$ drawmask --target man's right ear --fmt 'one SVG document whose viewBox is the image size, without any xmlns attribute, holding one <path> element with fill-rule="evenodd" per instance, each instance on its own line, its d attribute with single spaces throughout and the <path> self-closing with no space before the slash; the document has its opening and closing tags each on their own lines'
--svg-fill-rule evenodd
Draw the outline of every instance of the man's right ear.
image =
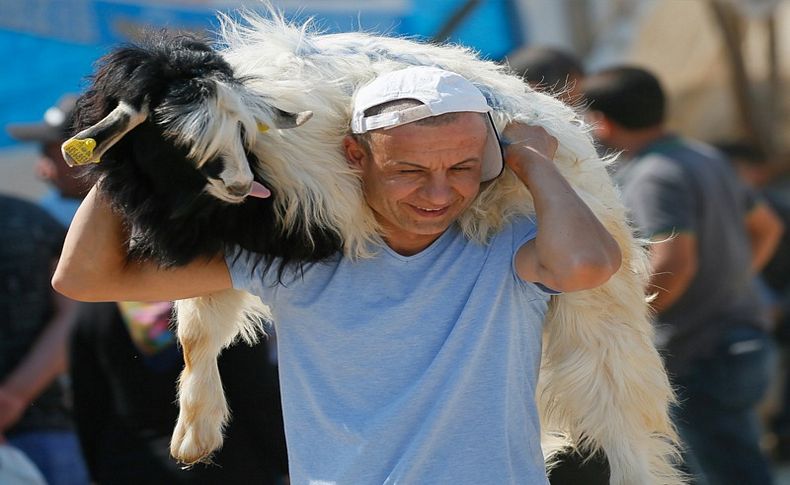
<svg viewBox="0 0 790 485">
<path fill-rule="evenodd" d="M 356 169 L 362 169 L 363 162 L 368 155 L 365 148 L 357 138 L 351 135 L 347 135 L 343 141 L 343 147 L 348 162 L 350 166 Z"/>
<path fill-rule="evenodd" d="M 602 112 L 591 110 L 585 113 L 585 119 L 592 127 L 594 136 L 599 139 L 608 139 L 611 135 L 613 127 L 612 122 Z"/>
</svg>

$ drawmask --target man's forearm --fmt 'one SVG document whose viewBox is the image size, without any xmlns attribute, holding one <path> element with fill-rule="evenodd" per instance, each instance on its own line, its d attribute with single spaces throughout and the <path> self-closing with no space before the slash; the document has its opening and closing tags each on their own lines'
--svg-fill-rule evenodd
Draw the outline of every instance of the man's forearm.
<svg viewBox="0 0 790 485">
<path fill-rule="evenodd" d="M 755 273 L 759 273 L 772 258 L 779 244 L 782 235 L 785 229 L 781 220 L 777 214 L 769 207 L 764 203 L 760 203 L 747 215 L 746 222 L 746 226 L 751 245 L 752 253 L 752 268 Z"/>
<path fill-rule="evenodd" d="M 648 294 L 653 297 L 650 306 L 656 314 L 661 314 L 672 306 L 685 292 L 690 282 L 690 278 L 667 271 L 659 271 L 651 276 L 648 286 Z"/>
<path fill-rule="evenodd" d="M 67 344 L 75 315 L 76 303 L 61 296 L 53 294 L 56 305 L 55 315 L 21 361 L 6 378 L 0 386 L 0 390 L 8 397 L 17 400 L 21 406 L 26 406 L 36 398 L 60 373 L 64 372 L 67 366 Z"/>
<path fill-rule="evenodd" d="M 539 229 L 536 241 L 537 248 L 541 262 L 559 272 L 588 265 L 597 266 L 620 266 L 620 253 L 619 248 L 613 238 L 591 210 L 559 172 L 553 162 L 546 161 L 545 163 L 532 163 L 528 169 L 529 188 L 533 196 Z"/>
<path fill-rule="evenodd" d="M 587 205 L 560 173 L 553 160 L 558 146 L 557 140 L 542 128 L 512 122 L 505 130 L 503 134 L 510 143 L 506 150 L 506 162 L 523 183 L 528 187 L 533 197 L 539 229 L 533 248 L 528 246 L 520 250 L 519 264 L 521 277 L 537 277 L 541 282 L 559 291 L 575 291 L 595 287 L 607 281 L 621 265 L 621 253 L 618 244 Z"/>
<path fill-rule="evenodd" d="M 681 298 L 691 284 L 698 270 L 697 241 L 696 236 L 690 232 L 684 232 L 673 235 L 656 235 L 650 249 L 651 276 L 648 284 L 647 293 L 655 295 L 651 305 L 655 312 L 660 314 L 667 310 Z"/>
<path fill-rule="evenodd" d="M 69 229 L 61 258 L 52 281 L 53 287 L 61 293 L 75 300 L 88 301 L 150 301 L 173 300 L 196 297 L 231 288 L 233 283 L 222 253 L 210 259 L 198 259 L 186 265 L 173 268 L 162 268 L 154 261 L 127 261 L 127 236 L 120 216 L 114 213 L 108 202 L 99 195 L 95 186 L 81 205 Z"/>
<path fill-rule="evenodd" d="M 124 269 L 126 238 L 121 220 L 113 211 L 109 204 L 99 193 L 95 186 L 85 198 L 77 212 L 65 239 L 64 246 L 53 280 L 53 285 L 59 292 L 76 299 L 81 299 L 82 294 L 92 287 L 101 287 L 114 281 L 115 276 Z"/>
</svg>

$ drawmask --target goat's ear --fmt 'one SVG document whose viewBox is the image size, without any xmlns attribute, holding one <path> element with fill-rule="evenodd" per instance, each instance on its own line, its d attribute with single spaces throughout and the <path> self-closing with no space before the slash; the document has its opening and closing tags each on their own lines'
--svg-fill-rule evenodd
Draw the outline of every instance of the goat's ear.
<svg viewBox="0 0 790 485">
<path fill-rule="evenodd" d="M 82 165 L 93 163 L 99 163 L 103 154 L 127 133 L 147 119 L 148 115 L 147 103 L 144 103 L 140 110 L 134 108 L 122 100 L 116 108 L 100 121 L 94 125 L 80 132 L 62 144 L 61 151 L 68 166 Z"/>
<path fill-rule="evenodd" d="M 287 129 L 297 127 L 302 125 L 312 117 L 313 113 L 312 111 L 304 111 L 297 113 L 293 113 L 281 110 L 277 108 L 273 108 L 273 121 L 276 128 L 281 129 Z"/>
</svg>

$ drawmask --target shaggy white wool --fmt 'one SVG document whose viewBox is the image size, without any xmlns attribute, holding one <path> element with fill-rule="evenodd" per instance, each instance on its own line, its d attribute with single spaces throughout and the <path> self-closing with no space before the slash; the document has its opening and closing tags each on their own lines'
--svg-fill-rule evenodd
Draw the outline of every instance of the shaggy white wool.
<svg viewBox="0 0 790 485">
<path fill-rule="evenodd" d="M 606 162 L 597 155 L 587 128 L 577 112 L 552 97 L 533 91 L 502 66 L 480 59 L 473 51 L 457 46 L 427 45 L 400 38 L 379 37 L 363 33 L 323 34 L 310 31 L 308 25 L 291 25 L 273 10 L 266 17 L 247 12 L 239 21 L 223 16 L 221 32 L 222 52 L 249 89 L 266 101 L 288 111 L 313 111 L 313 120 L 296 130 L 272 130 L 257 137 L 254 149 L 262 164 L 256 169 L 279 190 L 276 211 L 286 228 L 301 217 L 322 226 L 336 228 L 343 238 L 347 257 L 368 257 L 369 242 L 382 243 L 374 217 L 365 203 L 359 179 L 349 168 L 342 151 L 342 138 L 349 133 L 350 101 L 355 89 L 381 73 L 413 65 L 431 65 L 459 73 L 477 85 L 495 111 L 494 120 L 500 130 L 512 120 L 543 126 L 560 141 L 555 164 L 619 243 L 623 257 L 622 269 L 606 284 L 596 289 L 553 296 L 546 325 L 538 399 L 542 422 L 544 455 L 550 466 L 557 451 L 573 445 L 589 451 L 603 449 L 611 465 L 611 484 L 683 484 L 684 478 L 673 466 L 679 462 L 678 439 L 667 413 L 674 396 L 655 347 L 644 290 L 648 272 L 644 251 L 632 234 L 616 190 L 606 170 Z M 216 402 L 222 394 L 207 395 L 221 388 L 213 368 L 203 366 L 193 372 L 208 373 L 194 382 L 181 378 L 182 412 L 173 445 L 174 455 L 189 463 L 204 458 L 219 445 L 216 438 L 227 416 L 227 408 Z M 471 208 L 458 221 L 468 238 L 483 242 L 516 215 L 534 215 L 533 199 L 524 185 L 509 169 L 501 177 L 485 186 Z M 267 311 L 255 301 L 225 303 L 203 315 L 204 298 L 179 302 L 179 326 L 194 326 L 196 334 L 209 331 L 207 321 L 249 321 L 227 319 L 246 312 Z M 200 358 L 211 359 L 233 338 L 233 327 L 213 339 Z M 196 418 L 195 411 L 214 415 Z M 205 338 L 182 336 L 196 342 Z M 250 335 L 249 327 L 241 325 L 240 329 Z"/>
</svg>

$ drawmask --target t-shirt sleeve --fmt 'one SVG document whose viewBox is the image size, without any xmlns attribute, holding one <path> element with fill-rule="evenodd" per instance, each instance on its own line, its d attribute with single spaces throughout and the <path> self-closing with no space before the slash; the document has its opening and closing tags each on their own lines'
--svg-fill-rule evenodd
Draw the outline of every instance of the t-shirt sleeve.
<svg viewBox="0 0 790 485">
<path fill-rule="evenodd" d="M 512 250 L 513 256 L 511 262 L 511 269 L 515 278 L 522 283 L 534 286 L 541 292 L 550 295 L 560 294 L 561 292 L 551 289 L 540 283 L 525 281 L 518 274 L 515 263 L 517 251 L 526 244 L 537 237 L 538 228 L 535 221 L 529 219 L 525 219 L 514 225 L 513 238 L 514 243 Z"/>
<path fill-rule="evenodd" d="M 757 191 L 743 183 L 739 183 L 741 190 L 742 195 L 743 205 L 747 214 L 757 207 L 760 203 L 767 203 L 760 195 Z"/>
<path fill-rule="evenodd" d="M 636 225 L 640 236 L 648 239 L 660 236 L 666 236 L 679 233 L 694 233 L 697 225 L 696 215 L 698 208 L 691 181 L 679 167 L 668 167 L 643 175 L 629 190 L 625 199 L 625 204 L 629 211 L 632 219 Z"/>
<path fill-rule="evenodd" d="M 236 246 L 225 251 L 225 260 L 231 277 L 232 283 L 234 289 L 246 291 L 263 299 L 271 288 L 276 285 L 277 272 L 273 265 L 267 268 L 266 263 L 260 259 L 260 255 L 248 251 Z"/>
</svg>

